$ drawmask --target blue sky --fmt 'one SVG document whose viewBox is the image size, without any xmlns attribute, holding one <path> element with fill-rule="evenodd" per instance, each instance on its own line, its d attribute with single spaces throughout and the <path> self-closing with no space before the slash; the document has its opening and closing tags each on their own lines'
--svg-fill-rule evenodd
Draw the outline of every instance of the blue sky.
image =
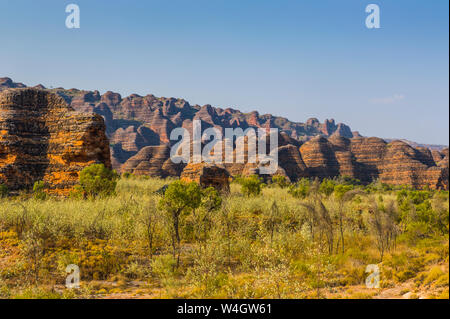
<svg viewBox="0 0 450 319">
<path fill-rule="evenodd" d="M 0 0 L 0 76 L 7 76 L 29 85 L 41 83 L 46 86 L 117 91 L 125 96 L 132 93 L 184 98 L 192 104 L 209 104 L 222 107 L 235 107 L 245 112 L 254 110 L 286 117 L 294 121 L 306 121 L 308 117 L 329 118 L 346 123 L 366 136 L 405 138 L 420 142 L 449 144 L 449 82 L 448 1 L 391 0 L 387 1 L 359 0 L 271 0 L 161 0 L 155 1 L 117 0 L 111 1 L 95 0 L 49 1 Z M 79 4 L 81 12 L 81 29 L 65 28 L 65 6 L 71 3 Z M 365 7 L 371 3 L 379 4 L 381 11 L 381 29 L 367 29 Z"/>
</svg>

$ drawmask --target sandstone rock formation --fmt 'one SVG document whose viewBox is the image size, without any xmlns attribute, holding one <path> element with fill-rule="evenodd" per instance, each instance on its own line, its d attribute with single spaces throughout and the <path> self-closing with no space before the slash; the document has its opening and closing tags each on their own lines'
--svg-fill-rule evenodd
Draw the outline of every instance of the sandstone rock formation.
<svg viewBox="0 0 450 319">
<path fill-rule="evenodd" d="M 232 108 L 216 108 L 209 105 L 191 105 L 183 99 L 171 98 L 159 98 L 152 95 L 140 96 L 136 94 L 123 98 L 120 94 L 108 91 L 102 95 L 97 91 L 69 90 L 59 88 L 46 90 L 57 94 L 76 110 L 82 112 L 94 112 L 103 117 L 106 125 L 106 133 L 110 140 L 112 166 L 120 172 L 162 176 L 179 176 L 185 165 L 172 163 L 169 157 L 171 146 L 177 141 L 170 141 L 170 131 L 176 127 L 182 127 L 192 131 L 193 120 L 200 120 L 203 128 L 216 127 L 223 133 L 225 128 L 277 128 L 281 132 L 278 139 L 279 149 L 279 168 L 276 174 L 281 174 L 294 181 L 302 177 L 332 178 L 342 174 L 360 179 L 365 184 L 377 179 L 390 184 L 406 184 L 416 187 L 448 188 L 448 151 L 439 146 L 434 147 L 416 144 L 408 141 L 385 140 L 373 137 L 367 138 L 351 130 L 347 125 L 330 120 L 321 123 L 315 118 L 308 119 L 305 123 L 299 123 L 268 114 L 261 115 L 257 112 L 244 113 Z M 246 175 L 259 172 L 256 163 L 226 163 L 223 167 L 232 175 Z M 8 78 L 0 78 L 0 91 L 13 87 L 26 87 L 21 83 L 16 83 Z"/>
<path fill-rule="evenodd" d="M 42 90 L 32 89 L 11 89 L 0 92 L 0 182 L 7 185 L 10 190 L 17 190 L 31 188 L 36 181 L 45 181 L 49 192 L 66 196 L 78 181 L 78 174 L 84 167 L 96 163 L 102 163 L 111 168 L 109 144 L 105 134 L 105 125 L 103 120 L 98 114 L 75 112 L 60 96 Z"/>
<path fill-rule="evenodd" d="M 202 128 L 215 127 L 222 130 L 227 127 L 234 128 L 238 127 L 245 129 L 250 127 L 257 128 L 277 128 L 296 141 L 305 140 L 317 135 L 332 136 L 342 136 L 351 138 L 353 133 L 347 125 L 340 123 L 336 124 L 334 120 L 327 120 L 322 124 L 316 119 L 311 119 L 304 123 L 292 122 L 284 118 L 273 116 L 269 114 L 261 115 L 257 112 L 246 113 L 230 108 L 225 109 L 213 107 L 209 105 L 202 106 L 196 105 L 191 105 L 183 99 L 169 98 L 158 98 L 152 95 L 140 96 L 135 94 L 122 98 L 120 94 L 108 91 L 102 95 L 97 91 L 86 91 L 74 89 L 67 90 L 59 88 L 51 90 L 65 99 L 67 103 L 76 110 L 84 112 L 95 112 L 104 118 L 107 128 L 107 134 L 111 142 L 113 167 L 120 171 L 125 162 L 144 147 L 171 144 L 170 137 L 171 130 L 176 127 L 182 127 L 192 130 L 192 120 L 201 120 Z M 145 134 L 141 134 L 142 128 L 146 130 Z M 14 82 L 8 81 L 5 87 Z"/>
<path fill-rule="evenodd" d="M 173 163 L 170 157 L 170 149 L 169 145 L 161 145 L 157 146 L 148 146 L 143 148 L 135 155 L 126 161 L 122 168 L 122 172 L 126 172 L 137 175 L 146 175 L 163 177 L 174 176 L 179 176 L 181 173 L 185 164 L 181 163 Z"/>
<path fill-rule="evenodd" d="M 215 187 L 218 191 L 229 192 L 229 183 L 230 175 L 226 169 L 213 164 L 201 163 L 196 164 L 191 163 L 186 166 L 181 174 L 180 179 L 189 182 L 195 181 L 201 186 L 205 188 L 208 187 Z"/>
</svg>

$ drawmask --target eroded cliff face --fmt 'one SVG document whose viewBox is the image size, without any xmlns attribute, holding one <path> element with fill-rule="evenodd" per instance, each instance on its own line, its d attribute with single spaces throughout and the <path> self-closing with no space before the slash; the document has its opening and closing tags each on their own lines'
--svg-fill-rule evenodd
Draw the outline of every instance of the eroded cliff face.
<svg viewBox="0 0 450 319">
<path fill-rule="evenodd" d="M 170 132 L 177 127 L 182 127 L 192 131 L 192 124 L 194 120 L 200 120 L 202 128 L 215 127 L 219 129 L 240 127 L 245 130 L 250 127 L 257 128 L 277 128 L 295 140 L 307 140 L 315 135 L 353 137 L 354 134 L 348 126 L 342 123 L 337 123 L 332 119 L 321 123 L 316 119 L 310 119 L 305 123 L 293 122 L 286 119 L 268 114 L 261 115 L 257 112 L 243 113 L 238 110 L 230 108 L 225 109 L 213 107 L 209 105 L 191 105 L 183 99 L 159 97 L 152 95 L 141 96 L 134 94 L 123 98 L 120 94 L 109 91 L 102 95 L 97 91 L 88 91 L 73 89 L 56 88 L 48 91 L 58 94 L 72 107 L 77 111 L 84 112 L 95 112 L 103 117 L 106 125 L 106 132 L 111 144 L 112 165 L 117 171 L 122 171 L 127 160 L 136 155 L 145 147 L 172 144 L 170 140 Z M 22 84 L 13 82 L 10 78 L 0 78 L 0 90 L 10 87 L 26 87 Z"/>
<path fill-rule="evenodd" d="M 429 150 L 416 149 L 401 141 L 395 141 L 388 143 L 378 138 L 364 138 L 360 137 L 351 139 L 334 136 L 327 139 L 321 136 L 311 139 L 300 146 L 291 144 L 286 141 L 278 146 L 278 169 L 274 175 L 284 175 L 291 181 L 296 181 L 301 178 L 333 178 L 339 176 L 346 176 L 358 179 L 366 184 L 378 179 L 384 183 L 392 185 L 409 185 L 416 188 L 429 187 L 433 189 L 448 189 L 448 149 L 433 155 Z M 173 164 L 170 158 L 170 147 L 166 145 L 145 147 L 123 165 L 123 170 L 138 175 L 179 176 L 186 164 Z M 222 165 L 232 176 L 241 175 L 246 176 L 254 174 L 259 174 L 258 163 L 249 163 L 247 153 L 248 149 L 244 146 L 244 163 L 226 163 Z M 195 165 L 190 164 L 184 169 L 190 172 Z M 233 155 L 236 162 L 236 148 Z M 436 164 L 435 158 L 440 159 Z M 283 141 L 282 136 L 278 140 Z"/>
<path fill-rule="evenodd" d="M 101 116 L 91 113 L 75 112 L 60 96 L 41 90 L 24 88 L 3 90 L 0 94 L 0 182 L 7 185 L 10 190 L 17 190 L 31 188 L 36 181 L 45 181 L 48 192 L 61 195 L 67 195 L 78 181 L 79 172 L 85 167 L 95 163 L 102 163 L 111 168 L 109 143 L 105 133 L 105 125 Z"/>
<path fill-rule="evenodd" d="M 350 139 L 334 136 L 328 139 L 321 137 L 314 138 L 304 144 L 299 148 L 306 167 L 306 174 L 310 177 L 326 177 L 347 176 L 359 179 L 364 183 L 368 183 L 377 179 L 384 183 L 392 185 L 409 185 L 416 188 L 429 187 L 433 189 L 448 189 L 448 149 L 441 152 L 435 151 L 434 156 L 429 149 L 415 148 L 402 141 L 395 141 L 388 143 L 378 138 L 367 138 L 359 137 Z M 436 163 L 436 159 L 441 160 Z"/>
<path fill-rule="evenodd" d="M 97 91 L 68 90 L 59 88 L 47 90 L 58 95 L 77 111 L 89 114 L 85 115 L 78 113 L 77 120 L 69 123 L 56 121 L 54 116 L 57 112 L 54 104 L 62 105 L 63 101 L 60 99 L 49 107 L 49 120 L 38 112 L 33 123 L 26 125 L 42 127 L 39 138 L 43 141 L 46 134 L 51 134 L 51 141 L 57 141 L 56 128 L 52 134 L 45 131 L 52 121 L 64 129 L 71 127 L 80 134 L 87 134 L 82 146 L 88 149 L 100 144 L 106 138 L 103 133 L 99 135 L 95 133 L 100 125 L 90 112 L 94 112 L 103 117 L 106 125 L 106 133 L 110 140 L 112 166 L 120 172 L 128 172 L 141 175 L 168 176 L 179 176 L 186 164 L 175 164 L 170 159 L 170 147 L 177 141 L 170 141 L 170 131 L 176 127 L 184 127 L 192 133 L 193 120 L 199 120 L 203 130 L 210 127 L 218 128 L 223 134 L 225 128 L 278 128 L 280 132 L 278 140 L 279 167 L 277 174 L 285 175 L 292 181 L 305 177 L 331 178 L 340 175 L 344 175 L 360 179 L 365 184 L 379 178 L 382 182 L 397 185 L 403 184 L 415 187 L 448 188 L 448 150 L 430 149 L 411 145 L 402 141 L 388 141 L 374 137 L 363 137 L 343 123 L 337 123 L 332 119 L 321 123 L 315 118 L 308 119 L 305 123 L 298 123 L 268 114 L 262 115 L 255 111 L 246 114 L 231 108 L 216 108 L 209 105 L 191 105 L 183 99 L 169 98 L 159 98 L 152 95 L 140 96 L 135 94 L 122 98 L 120 94 L 108 91 L 102 95 Z M 102 146 L 101 155 L 86 156 L 74 155 L 70 158 L 70 150 L 83 153 L 74 146 L 82 137 L 78 136 L 71 141 L 60 140 L 52 145 L 52 153 L 68 152 L 65 156 L 74 166 L 77 158 L 81 158 L 80 163 L 96 160 L 108 162 L 100 158 L 106 157 L 106 147 Z M 227 163 L 223 166 L 232 175 L 245 175 L 258 173 L 258 164 L 245 163 Z M 14 154 L 21 154 L 17 147 L 11 154 L 4 146 L 0 146 L 0 164 L 15 160 Z M 25 84 L 13 82 L 10 78 L 0 78 L 0 91 L 13 87 L 24 88 Z M 23 152 L 47 153 L 46 142 L 39 143 L 40 151 L 32 147 Z M 23 180 L 33 180 L 36 173 L 9 173 L 15 175 L 24 174 Z M 46 167 L 46 161 L 37 161 L 31 170 L 43 171 L 38 166 Z M 92 136 L 85 132 L 90 124 L 94 126 Z M 52 160 L 52 165 L 63 165 L 61 161 Z M 30 131 L 38 129 L 20 124 Z M 3 134 L 10 135 L 9 130 L 2 129 Z M 63 176 L 62 180 L 68 180 L 69 176 Z M 58 172 L 66 172 L 61 167 Z M 59 146 L 67 151 L 58 150 Z"/>
</svg>

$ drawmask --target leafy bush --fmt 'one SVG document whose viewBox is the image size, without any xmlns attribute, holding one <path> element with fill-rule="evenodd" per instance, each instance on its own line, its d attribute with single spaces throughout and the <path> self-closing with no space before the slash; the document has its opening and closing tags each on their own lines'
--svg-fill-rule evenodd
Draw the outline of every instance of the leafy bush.
<svg viewBox="0 0 450 319">
<path fill-rule="evenodd" d="M 329 179 L 325 178 L 320 185 L 319 190 L 319 192 L 323 194 L 328 197 L 329 196 L 333 193 L 335 186 L 336 185 L 334 181 Z"/>
<path fill-rule="evenodd" d="M 169 286 L 173 280 L 176 274 L 175 270 L 176 270 L 177 261 L 170 255 L 161 255 L 152 260 L 151 266 L 151 270 L 154 276 L 156 276 L 164 286 Z"/>
<path fill-rule="evenodd" d="M 36 181 L 33 186 L 33 197 L 38 200 L 45 200 L 47 197 L 47 195 L 45 191 L 44 192 L 45 186 L 45 185 L 44 181 Z"/>
<path fill-rule="evenodd" d="M 362 184 L 360 180 L 358 179 L 353 178 L 349 176 L 343 175 L 345 176 L 339 176 L 341 177 L 337 178 L 337 182 L 338 184 L 349 185 L 355 186 L 360 185 Z"/>
<path fill-rule="evenodd" d="M 238 179 L 238 182 L 241 186 L 241 191 L 244 195 L 248 197 L 252 196 L 256 196 L 260 194 L 261 193 L 262 185 L 262 180 L 259 176 L 255 175 L 252 175 L 248 177 L 242 177 Z"/>
<path fill-rule="evenodd" d="M 84 197 L 90 197 L 94 198 L 98 196 L 105 196 L 114 195 L 118 177 L 118 175 L 116 172 L 105 167 L 104 164 L 94 164 L 83 169 L 80 173 L 79 180 L 79 185 L 75 188 L 76 193 L 80 194 Z"/>
<path fill-rule="evenodd" d="M 274 175 L 272 178 L 272 184 L 281 188 L 285 188 L 285 187 L 289 186 L 289 183 L 286 177 L 282 175 Z"/>
<path fill-rule="evenodd" d="M 222 203 L 222 199 L 217 191 L 214 187 L 208 187 L 202 191 L 201 198 L 202 196 L 201 205 L 208 211 L 214 211 L 220 208 Z"/>
<path fill-rule="evenodd" d="M 173 256 L 177 255 L 177 267 L 179 266 L 181 250 L 180 218 L 199 207 L 201 203 L 201 190 L 198 184 L 194 182 L 187 183 L 179 180 L 174 182 L 169 185 L 159 203 L 159 208 L 166 212 L 166 216 L 168 223 L 172 225 L 172 236 Z"/>
<path fill-rule="evenodd" d="M 339 184 L 341 185 L 336 185 L 335 189 L 334 187 L 334 192 L 335 196 L 339 199 L 342 199 L 346 193 L 354 189 L 353 185 L 349 185 Z"/>
<path fill-rule="evenodd" d="M 8 196 L 9 192 L 9 190 L 7 186 L 3 184 L 0 183 L 0 198 L 4 198 L 4 197 Z"/>
<path fill-rule="evenodd" d="M 302 199 L 306 198 L 309 193 L 310 189 L 310 182 L 307 178 L 302 178 L 302 179 L 295 184 L 296 185 L 291 185 L 289 188 L 289 192 L 292 196 L 297 198 Z"/>
</svg>

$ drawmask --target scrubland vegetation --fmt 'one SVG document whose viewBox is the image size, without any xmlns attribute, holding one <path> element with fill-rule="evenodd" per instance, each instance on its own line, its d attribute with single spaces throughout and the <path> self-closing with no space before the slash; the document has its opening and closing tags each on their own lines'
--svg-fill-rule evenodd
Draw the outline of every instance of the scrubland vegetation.
<svg viewBox="0 0 450 319">
<path fill-rule="evenodd" d="M 267 186 L 256 177 L 235 179 L 228 194 L 219 194 L 212 188 L 205 189 L 175 180 L 127 176 L 120 178 L 97 167 L 82 175 L 83 180 L 72 197 L 65 199 L 46 196 L 38 183 L 33 192 L 10 196 L 0 187 L 0 298 L 395 298 L 449 298 L 449 192 L 388 187 L 379 183 L 363 186 L 356 180 L 347 178 L 319 181 L 302 180 L 290 185 L 283 177 L 276 177 Z M 79 289 L 65 289 L 66 268 L 70 263 L 80 266 L 81 284 Z M 366 288 L 366 266 L 376 263 L 380 270 L 380 288 Z M 166 189 L 160 189 L 167 184 L 171 185 Z"/>
</svg>

